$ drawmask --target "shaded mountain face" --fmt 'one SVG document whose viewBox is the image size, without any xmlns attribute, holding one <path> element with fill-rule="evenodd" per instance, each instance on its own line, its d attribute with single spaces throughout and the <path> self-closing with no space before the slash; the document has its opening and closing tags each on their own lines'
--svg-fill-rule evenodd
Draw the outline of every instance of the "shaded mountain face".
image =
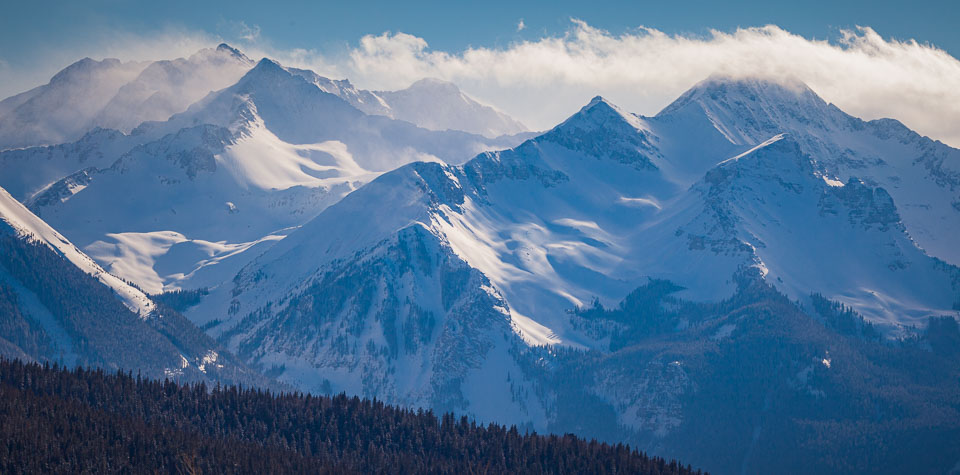
<svg viewBox="0 0 960 475">
<path fill-rule="evenodd" d="M 844 386 L 844 378 L 878 378 L 885 385 L 911 377 L 917 352 L 944 333 L 930 319 L 957 317 L 960 275 L 949 249 L 938 254 L 933 241 L 913 236 L 957 219 L 950 173 L 957 165 L 957 150 L 898 130 L 888 122 L 863 122 L 842 113 L 802 86 L 710 79 L 653 118 L 634 116 L 598 97 L 561 125 L 512 149 L 484 153 L 464 164 L 414 163 L 386 173 L 336 203 L 259 256 L 187 314 L 250 363 L 277 368 L 280 379 L 309 391 L 358 393 L 404 404 L 455 410 L 485 420 L 509 421 L 542 430 L 570 431 L 635 442 L 693 460 L 719 460 L 717 471 L 782 470 L 795 464 L 768 454 L 796 443 L 824 470 L 842 470 L 841 449 L 826 456 L 813 441 L 831 427 L 866 431 L 890 444 L 928 436 L 926 421 L 887 431 L 902 420 L 927 420 L 955 394 L 956 361 L 945 354 L 924 354 L 932 378 L 907 382 L 928 401 L 871 421 L 861 401 L 890 409 L 906 402 L 866 386 Z M 707 448 L 695 422 L 712 410 L 758 421 Z M 828 352 L 846 351 L 844 376 L 834 376 Z M 949 459 L 957 448 L 941 444 L 923 449 L 942 462 Z M 850 450 L 869 450 L 838 434 L 824 439 Z M 717 385 L 719 375 L 750 379 L 750 385 Z M 937 431 L 956 432 L 958 418 L 950 418 Z M 855 470 L 882 466 L 882 459 L 870 459 Z M 757 401 L 756 405 L 729 406 L 737 401 Z"/>
<path fill-rule="evenodd" d="M 0 188 L 0 356 L 25 360 L 130 370 L 135 369 L 150 377 L 181 378 L 188 381 L 218 380 L 280 388 L 268 379 L 247 367 L 177 312 L 154 301 L 137 288 L 106 272 L 69 242 Z"/>
<path fill-rule="evenodd" d="M 457 131 L 433 132 L 403 121 L 363 113 L 337 95 L 330 94 L 304 79 L 304 71 L 286 69 L 273 61 L 262 60 L 233 85 L 210 95 L 163 122 L 146 122 L 128 134 L 99 128 L 75 143 L 0 153 L 0 163 L 9 173 L 0 178 L 21 199 L 109 270 L 153 293 L 181 288 L 192 289 L 217 285 L 233 276 L 243 264 L 352 190 L 400 164 L 423 159 L 463 162 L 481 150 L 513 145 L 521 138 L 490 139 Z"/>
</svg>

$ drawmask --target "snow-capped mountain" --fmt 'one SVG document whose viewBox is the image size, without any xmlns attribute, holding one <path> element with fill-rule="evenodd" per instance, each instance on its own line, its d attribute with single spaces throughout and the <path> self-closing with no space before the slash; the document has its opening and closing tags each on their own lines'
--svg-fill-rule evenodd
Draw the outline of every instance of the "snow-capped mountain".
<svg viewBox="0 0 960 475">
<path fill-rule="evenodd" d="M 337 95 L 327 93 L 303 78 L 304 71 L 287 69 L 270 60 L 262 60 L 233 85 L 211 94 L 165 122 L 146 122 L 127 135 L 107 129 L 95 130 L 76 143 L 0 153 L 0 165 L 11 171 L 0 182 L 9 182 L 19 197 L 108 269 L 152 292 L 217 285 L 235 274 L 245 262 L 349 192 L 383 172 L 414 160 L 443 160 L 459 164 L 480 151 L 515 144 L 521 137 L 488 138 L 457 131 L 430 131 L 406 122 L 361 112 Z"/>
<path fill-rule="evenodd" d="M 299 75 L 325 92 L 336 95 L 367 114 L 381 115 L 409 122 L 428 130 L 458 130 L 493 138 L 506 135 L 516 135 L 529 131 L 522 123 L 490 106 L 481 104 L 461 91 L 456 85 L 447 81 L 429 78 L 419 80 L 406 89 L 394 91 L 371 91 L 358 89 L 347 80 L 332 80 L 308 70 L 289 68 L 290 72 Z"/>
<path fill-rule="evenodd" d="M 651 118 L 627 113 L 599 96 L 565 121 L 542 135 L 520 134 L 524 126 L 441 81 L 423 80 L 402 91 L 369 91 L 267 59 L 255 63 L 223 44 L 186 59 L 146 64 L 83 61 L 62 72 L 50 84 L 0 103 L 0 134 L 13 145 L 77 137 L 69 143 L 0 152 L 0 199 L 0 212 L 9 228 L 0 295 L 18 337 L 0 342 L 4 354 L 55 355 L 49 340 L 81 341 L 53 323 L 69 294 L 107 295 L 121 309 L 108 322 L 131 320 L 162 347 L 162 365 L 125 354 L 133 364 L 198 374 L 233 351 L 247 364 L 303 391 L 368 395 L 392 403 L 448 411 L 543 431 L 571 432 L 635 444 L 724 472 L 778 472 L 805 464 L 818 472 L 890 467 L 920 455 L 949 469 L 960 454 L 942 441 L 960 440 L 959 395 L 960 246 L 960 151 L 921 136 L 892 119 L 861 121 L 826 103 L 802 83 L 709 78 Z M 164 298 L 188 299 L 187 321 L 156 316 Z M 45 272 L 30 273 L 33 261 L 73 275 L 64 285 L 50 285 Z M 98 354 L 78 358 L 110 365 L 102 339 Z M 67 104 L 65 119 L 48 117 L 57 100 Z M 180 288 L 197 291 L 148 297 Z"/>
<path fill-rule="evenodd" d="M 132 81 L 121 87 L 117 93 L 91 121 L 98 127 L 118 130 L 127 133 L 145 121 L 162 121 L 183 110 L 212 91 L 219 90 L 232 85 L 256 64 L 239 51 L 226 44 L 221 44 L 217 47 L 204 49 L 185 59 L 164 60 L 151 63 Z"/>
<path fill-rule="evenodd" d="M 61 70 L 46 84 L 3 100 L 0 104 L 0 150 L 46 144 L 55 144 L 75 140 L 91 128 L 90 119 L 105 106 L 122 86 L 135 78 L 147 65 L 137 62 L 123 63 L 115 59 L 106 59 L 99 61 L 85 58 Z"/>
<path fill-rule="evenodd" d="M 490 106 L 482 104 L 465 94 L 453 83 L 432 78 L 418 80 L 406 89 L 395 91 L 378 91 L 374 93 L 389 107 L 383 114 L 398 119 L 407 121 L 432 130 L 459 130 L 491 137 L 519 134 L 529 130 L 523 124 Z"/>
<path fill-rule="evenodd" d="M 710 372 L 731 369 L 707 358 L 696 370 L 683 368 L 684 357 L 673 354 L 623 365 L 624 351 L 642 342 L 693 356 L 689 341 L 768 343 L 756 338 L 766 312 L 780 312 L 814 342 L 794 355 L 776 354 L 779 364 L 802 366 L 828 343 L 836 317 L 887 337 L 916 334 L 932 317 L 956 316 L 960 295 L 960 269 L 950 263 L 951 254 L 926 250 L 913 239 L 913 232 L 939 229 L 936 220 L 958 222 L 949 171 L 960 165 L 956 149 L 906 133 L 890 133 L 890 121 L 862 122 L 828 105 L 802 85 L 711 79 L 693 89 L 655 117 L 635 117 L 599 97 L 559 126 L 510 150 L 483 153 L 461 166 L 415 162 L 385 174 L 343 198 L 259 256 L 187 314 L 253 365 L 274 369 L 282 380 L 309 391 L 349 392 L 550 430 L 580 430 L 648 441 L 676 451 L 691 439 L 677 439 L 692 406 L 687 399 Z M 586 420 L 567 414 L 574 398 L 592 414 L 611 410 L 613 421 Z M 846 388 L 836 394 L 853 402 L 862 396 Z M 922 193 L 905 189 L 913 182 L 926 188 Z"/>
<path fill-rule="evenodd" d="M 255 64 L 240 52 L 224 43 L 214 49 L 204 49 L 189 57 L 151 62 L 121 62 L 115 59 L 97 61 L 86 58 L 66 68 L 51 79 L 50 83 L 0 102 L 0 149 L 64 143 L 76 140 L 92 129 L 107 128 L 128 132 L 146 120 L 165 120 L 171 115 L 181 111 L 210 92 L 232 85 Z"/>
<path fill-rule="evenodd" d="M 29 360 L 100 366 L 111 369 L 134 368 L 152 377 L 180 377 L 190 380 L 220 380 L 269 386 L 274 385 L 268 379 L 249 369 L 174 310 L 157 304 L 139 289 L 108 273 L 60 234 L 36 216 L 0 187 L 0 347 L 0 356 Z"/>
<path fill-rule="evenodd" d="M 256 64 L 240 51 L 226 44 L 221 44 L 215 48 L 206 48 L 186 58 L 148 62 L 124 62 L 114 59 L 95 60 L 85 58 L 67 67 L 54 76 L 49 83 L 0 101 L 0 150 L 73 142 L 96 128 L 113 129 L 128 133 L 145 121 L 164 121 L 210 93 L 232 86 Z M 433 80 L 423 80 L 404 90 L 375 92 L 357 89 L 347 80 L 331 80 L 308 70 L 290 68 L 291 72 L 299 75 L 325 92 L 338 96 L 365 113 L 385 116 L 406 121 L 430 130 L 458 130 L 492 138 L 523 133 L 528 130 L 517 121 L 491 107 L 480 104 L 464 94 L 454 84 Z"/>
<path fill-rule="evenodd" d="M 852 177 L 885 189 L 896 202 L 905 226 L 918 245 L 932 255 L 956 265 L 960 264 L 960 250 L 951 237 L 960 232 L 960 150 L 919 135 L 893 119 L 864 121 L 846 114 L 831 104 L 827 104 L 802 83 L 784 84 L 760 80 L 732 81 L 712 77 L 693 88 L 655 117 L 654 121 L 664 130 L 685 127 L 688 121 L 695 121 L 699 129 L 716 129 L 711 134 L 716 141 L 718 132 L 732 144 L 753 146 L 783 132 L 799 144 L 803 152 L 810 155 L 827 178 L 845 183 Z"/>
</svg>

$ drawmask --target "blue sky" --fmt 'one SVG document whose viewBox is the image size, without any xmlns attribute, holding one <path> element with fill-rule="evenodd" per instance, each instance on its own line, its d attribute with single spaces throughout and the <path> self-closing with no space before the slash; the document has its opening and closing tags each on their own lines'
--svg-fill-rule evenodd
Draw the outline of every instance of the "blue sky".
<svg viewBox="0 0 960 475">
<path fill-rule="evenodd" d="M 702 34 L 712 28 L 727 31 L 740 27 L 774 24 L 804 37 L 826 39 L 837 37 L 837 30 L 865 24 L 884 36 L 930 43 L 960 57 L 960 2 L 951 0 L 929 1 L 820 1 L 788 2 L 754 1 L 625 1 L 591 2 L 564 0 L 527 2 L 492 0 L 481 3 L 452 0 L 411 2 L 385 1 L 290 2 L 181 0 L 140 2 L 118 1 L 5 1 L 0 23 L 0 58 L 12 66 L 32 64 L 37 56 L 70 42 L 91 43 L 106 30 L 123 30 L 147 33 L 174 26 L 213 33 L 231 41 L 244 34 L 241 24 L 258 29 L 279 48 L 336 49 L 366 34 L 397 30 L 425 38 L 434 49 L 459 50 L 469 46 L 495 47 L 526 38 L 561 32 L 567 28 L 570 18 L 579 18 L 593 26 L 617 33 L 642 25 L 670 33 Z M 516 31 L 521 18 L 527 28 Z"/>
<path fill-rule="evenodd" d="M 43 84 L 57 71 L 83 56 L 140 60 L 174 58 L 226 40 L 256 58 L 267 55 L 288 65 L 304 67 L 372 89 L 397 89 L 427 75 L 450 80 L 481 101 L 497 106 L 536 129 L 549 128 L 598 93 L 633 112 L 651 115 L 698 81 L 711 74 L 770 75 L 802 80 L 827 100 L 862 118 L 896 117 L 922 133 L 960 145 L 960 133 L 953 124 L 960 123 L 960 32 L 960 0 L 897 2 L 883 0 L 779 2 L 761 1 L 640 1 L 592 2 L 563 0 L 527 2 L 492 0 L 481 3 L 451 0 L 418 2 L 279 2 L 182 0 L 139 2 L 108 0 L 74 1 L 0 1 L 0 98 Z"/>
</svg>

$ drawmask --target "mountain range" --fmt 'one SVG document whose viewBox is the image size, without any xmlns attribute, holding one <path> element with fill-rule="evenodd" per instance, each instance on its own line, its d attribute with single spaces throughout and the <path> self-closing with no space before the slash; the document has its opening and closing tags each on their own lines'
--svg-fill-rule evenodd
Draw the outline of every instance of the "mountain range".
<svg viewBox="0 0 960 475">
<path fill-rule="evenodd" d="M 335 96 L 317 85 L 329 80 L 310 72 L 283 67 L 266 58 L 248 70 L 234 85 L 211 93 L 163 122 L 144 122 L 129 133 L 96 127 L 77 141 L 59 145 L 18 149 L 0 153 L 0 164 L 7 171 L 0 180 L 2 186 L 98 260 L 108 270 L 153 292 L 217 285 L 251 257 L 247 250 L 275 241 L 357 187 L 400 164 L 416 160 L 465 161 L 479 151 L 519 143 L 527 134 L 490 138 L 456 130 L 433 131 L 381 115 L 367 114 L 353 106 L 359 103 L 357 91 L 342 80 Z M 480 107 L 475 102 L 459 102 L 435 106 L 450 110 Z M 217 51 L 229 50 L 232 58 L 246 58 L 223 44 Z M 422 101 L 434 96 L 418 86 Z"/>
<path fill-rule="evenodd" d="M 107 60 L 65 69 L 48 84 L 0 103 L 0 140 L 10 150 L 0 153 L 2 214 L 17 238 L 8 242 L 55 252 L 58 264 L 94 277 L 72 293 L 109 292 L 142 327 L 174 315 L 181 331 L 229 360 L 237 372 L 312 393 L 361 395 L 408 407 L 424 407 L 536 430 L 623 441 L 721 473 L 914 471 L 943 473 L 960 460 L 960 246 L 960 150 L 915 133 L 893 119 L 867 121 L 848 115 L 799 82 L 710 76 L 651 118 L 632 114 L 598 96 L 562 123 L 543 133 L 525 133 L 522 124 L 470 98 L 448 83 L 425 79 L 400 92 L 368 91 L 267 59 L 256 62 L 223 44 L 183 60 L 135 65 Z M 11 259 L 3 263 L 17 299 L 7 305 L 36 315 L 13 318 L 18 329 L 63 317 L 23 303 L 44 296 Z M 47 102 L 93 89 L 100 91 L 68 104 L 84 125 L 67 132 Z M 14 342 L 4 334 L 9 354 L 53 355 L 26 336 Z M 194 345 L 183 361 L 203 361 Z"/>
</svg>

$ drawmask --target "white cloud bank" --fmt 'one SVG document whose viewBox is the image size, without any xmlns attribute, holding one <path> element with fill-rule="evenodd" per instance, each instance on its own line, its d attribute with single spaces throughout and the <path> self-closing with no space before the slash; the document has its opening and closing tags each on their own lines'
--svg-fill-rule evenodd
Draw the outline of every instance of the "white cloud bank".
<svg viewBox="0 0 960 475">
<path fill-rule="evenodd" d="M 398 89 L 426 76 L 454 81 L 468 93 L 507 112 L 535 129 L 548 129 L 599 94 L 630 111 L 651 116 L 697 82 L 712 74 L 800 79 L 823 97 L 847 112 L 866 119 L 894 117 L 920 133 L 960 147 L 960 61 L 936 47 L 911 41 L 886 40 L 869 27 L 843 32 L 836 42 L 811 40 L 774 26 L 739 29 L 731 33 L 715 31 L 705 36 L 672 35 L 644 27 L 617 36 L 574 19 L 565 34 L 518 42 L 502 48 L 475 48 L 454 52 L 432 50 L 425 39 L 399 32 L 363 36 L 357 44 L 334 54 L 322 54 L 310 49 L 284 50 L 273 47 L 255 25 L 248 29 L 259 33 L 240 40 L 238 46 L 254 58 L 269 56 L 289 65 L 307 67 L 335 78 L 347 77 L 358 86 L 371 89 Z M 202 34 L 178 34 L 179 43 L 169 34 L 163 42 L 125 40 L 127 51 L 105 50 L 103 55 L 133 60 L 174 56 L 157 51 L 157 46 L 171 47 L 179 52 L 211 36 Z"/>
<path fill-rule="evenodd" d="M 365 36 L 336 71 L 369 88 L 400 88 L 425 75 L 451 80 L 475 96 L 498 107 L 537 129 L 550 127 L 598 94 L 633 112 L 651 116 L 697 82 L 716 72 L 725 75 L 800 79 L 829 102 L 854 115 L 867 119 L 893 116 L 921 133 L 960 147 L 960 61 L 937 48 L 912 41 L 886 40 L 869 27 L 844 32 L 836 43 L 806 39 L 775 26 L 740 29 L 732 33 L 713 32 L 707 37 L 672 35 L 644 27 L 628 34 L 614 35 L 576 20 L 565 35 L 512 44 L 504 49 L 474 48 L 457 53 L 430 50 L 425 40 L 402 33 Z"/>
</svg>

